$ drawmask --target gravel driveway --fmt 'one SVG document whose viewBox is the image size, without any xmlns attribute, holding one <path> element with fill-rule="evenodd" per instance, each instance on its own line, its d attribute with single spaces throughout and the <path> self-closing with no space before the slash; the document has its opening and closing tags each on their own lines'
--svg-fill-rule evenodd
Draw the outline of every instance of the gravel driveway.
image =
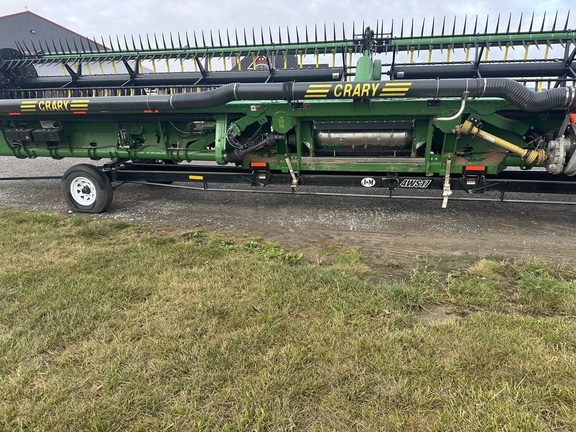
<svg viewBox="0 0 576 432">
<path fill-rule="evenodd" d="M 532 256 L 547 260 L 574 263 L 573 254 L 576 246 L 575 205 L 559 205 L 450 201 L 447 209 L 442 209 L 440 200 L 394 200 L 354 197 L 302 196 L 267 194 L 193 191 L 142 184 L 125 184 L 115 190 L 114 201 L 109 212 L 91 217 L 113 219 L 156 224 L 178 231 L 201 229 L 223 233 L 245 234 L 277 242 L 293 250 L 309 252 L 329 244 L 372 253 L 389 263 L 410 263 L 421 257 L 467 256 L 526 257 Z M 61 195 L 59 180 L 0 181 L 0 207 L 22 208 L 40 211 L 53 211 L 65 214 L 69 211 Z M 0 177 L 15 176 L 61 176 L 69 166 L 87 161 L 67 159 L 59 161 L 50 159 L 20 160 L 9 157 L 0 157 Z M 357 193 L 358 190 L 338 189 L 339 192 Z M 559 199 L 574 201 L 573 197 L 553 197 Z M 442 191 L 433 191 L 438 197 Z"/>
</svg>

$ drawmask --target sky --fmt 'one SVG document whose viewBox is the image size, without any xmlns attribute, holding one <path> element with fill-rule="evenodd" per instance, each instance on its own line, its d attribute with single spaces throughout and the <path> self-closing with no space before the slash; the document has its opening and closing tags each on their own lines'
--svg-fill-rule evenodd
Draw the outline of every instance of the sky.
<svg viewBox="0 0 576 432">
<path fill-rule="evenodd" d="M 354 1 L 334 0 L 289 0 L 285 1 L 219 0 L 214 2 L 193 0 L 2 0 L 0 4 L 0 16 L 29 10 L 89 38 L 122 35 L 168 34 L 217 31 L 248 29 L 249 35 L 255 26 L 258 33 L 261 26 L 267 31 L 270 26 L 276 35 L 279 27 L 285 32 L 286 27 L 303 29 L 306 24 L 312 30 L 315 24 L 321 27 L 326 23 L 330 29 L 335 22 L 339 30 L 344 24 L 351 29 L 353 21 L 359 29 L 363 23 L 375 27 L 377 21 L 383 20 L 385 29 L 389 29 L 392 19 L 396 31 L 402 18 L 406 21 L 405 26 L 414 18 L 414 27 L 420 31 L 425 16 L 428 31 L 434 16 L 438 32 L 444 17 L 451 31 L 455 17 L 457 32 L 461 31 L 465 14 L 470 22 L 477 14 L 482 30 L 488 15 L 491 28 L 495 25 L 497 16 L 501 14 L 505 22 L 512 13 L 513 29 L 518 27 L 517 17 L 523 12 L 526 27 L 533 12 L 539 18 L 547 11 L 547 22 L 551 23 L 555 12 L 559 11 L 559 20 L 564 24 L 569 2 L 556 0 L 475 0 L 467 2 L 448 0 L 443 1 L 401 0 L 358 0 Z M 569 28 L 576 29 L 576 9 L 570 19 Z"/>
</svg>

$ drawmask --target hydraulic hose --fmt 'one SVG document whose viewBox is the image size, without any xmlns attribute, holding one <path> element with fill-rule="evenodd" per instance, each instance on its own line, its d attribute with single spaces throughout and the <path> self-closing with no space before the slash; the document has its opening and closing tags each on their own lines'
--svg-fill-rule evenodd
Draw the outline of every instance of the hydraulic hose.
<svg viewBox="0 0 576 432">
<path fill-rule="evenodd" d="M 282 138 L 280 135 L 272 134 L 268 134 L 259 142 L 254 142 L 246 144 L 244 148 L 237 148 L 233 150 L 227 151 L 223 156 L 224 161 L 229 163 L 232 162 L 241 162 L 244 156 L 250 153 L 260 149 L 267 146 L 272 146 L 276 144 L 276 142 Z"/>
</svg>

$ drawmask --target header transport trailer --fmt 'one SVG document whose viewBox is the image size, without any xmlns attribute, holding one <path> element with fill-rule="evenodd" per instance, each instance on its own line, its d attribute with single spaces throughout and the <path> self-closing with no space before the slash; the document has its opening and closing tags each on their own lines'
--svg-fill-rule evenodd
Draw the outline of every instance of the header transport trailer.
<svg viewBox="0 0 576 432">
<path fill-rule="evenodd" d="M 495 28 L 464 21 L 463 30 L 456 32 L 457 22 L 429 28 L 423 22 L 420 33 L 406 21 L 385 32 L 383 22 L 346 37 L 346 29 L 326 26 L 303 30 L 202 33 L 122 38 L 85 47 L 63 41 L 19 42 L 19 49 L 0 49 L 0 155 L 21 158 L 84 158 L 107 161 L 102 167 L 81 163 L 65 172 L 61 180 L 65 199 L 76 211 L 92 213 L 107 211 L 112 201 L 113 183 L 144 182 L 206 190 L 212 183 L 243 183 L 250 186 L 285 185 L 285 192 L 300 193 L 307 185 L 376 187 L 391 195 L 399 190 L 433 189 L 445 206 L 454 189 L 474 194 L 489 191 L 518 192 L 576 194 L 576 61 L 575 32 L 555 16 L 553 21 L 544 17 L 525 23 L 498 19 Z"/>
</svg>

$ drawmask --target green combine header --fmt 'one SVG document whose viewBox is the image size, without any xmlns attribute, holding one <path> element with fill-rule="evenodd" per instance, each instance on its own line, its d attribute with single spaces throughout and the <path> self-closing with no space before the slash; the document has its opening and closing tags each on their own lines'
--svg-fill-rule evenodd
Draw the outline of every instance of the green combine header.
<svg viewBox="0 0 576 432">
<path fill-rule="evenodd" d="M 87 48 L 62 41 L 19 41 L 19 49 L 0 49 L 0 155 L 21 158 L 81 158 L 106 161 L 102 167 L 79 163 L 62 176 L 63 194 L 73 209 L 83 212 L 106 212 L 112 201 L 113 184 L 120 182 L 143 182 L 205 190 L 213 183 L 242 183 L 256 188 L 278 183 L 292 193 L 302 193 L 308 185 L 380 188 L 389 196 L 405 189 L 435 189 L 445 205 L 455 189 L 474 195 L 489 191 L 512 192 L 576 194 L 576 40 L 576 31 L 569 28 L 569 14 L 561 24 L 557 14 L 553 19 L 532 16 L 529 23 L 498 19 L 494 28 L 477 22 L 423 24 L 417 32 L 413 21 L 362 27 L 360 32 L 325 26 L 302 30 L 222 32 L 151 35 L 96 42 Z"/>
</svg>

